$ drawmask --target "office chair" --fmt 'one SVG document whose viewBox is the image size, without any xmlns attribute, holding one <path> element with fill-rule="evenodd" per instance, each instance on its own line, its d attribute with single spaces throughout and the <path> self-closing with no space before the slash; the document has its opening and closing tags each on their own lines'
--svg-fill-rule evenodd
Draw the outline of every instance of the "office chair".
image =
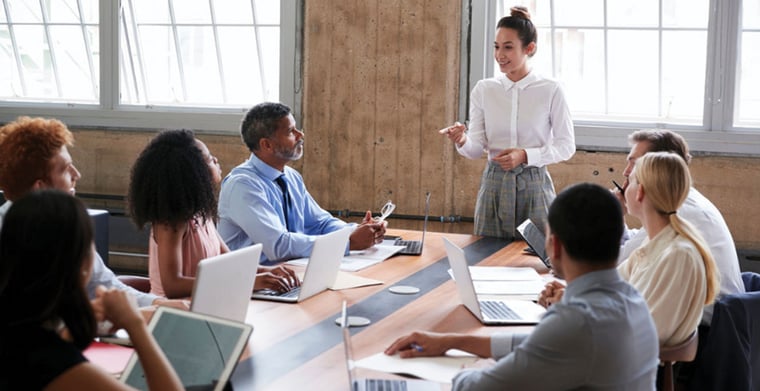
<svg viewBox="0 0 760 391">
<path fill-rule="evenodd" d="M 151 289 L 150 280 L 148 277 L 133 275 L 120 275 L 116 277 L 123 283 L 141 292 L 149 293 Z"/>
<path fill-rule="evenodd" d="M 709 391 L 726 390 L 751 390 L 760 391 L 760 274 L 745 271 L 742 275 L 746 293 L 725 296 L 716 302 L 709 332 L 695 362 L 695 370 L 689 382 L 689 390 Z"/>
<path fill-rule="evenodd" d="M 696 356 L 698 344 L 698 332 L 695 330 L 686 340 L 677 345 L 669 347 L 660 347 L 659 359 L 663 365 L 662 382 L 657 389 L 664 391 L 674 391 L 673 362 L 690 362 L 694 360 Z"/>
</svg>

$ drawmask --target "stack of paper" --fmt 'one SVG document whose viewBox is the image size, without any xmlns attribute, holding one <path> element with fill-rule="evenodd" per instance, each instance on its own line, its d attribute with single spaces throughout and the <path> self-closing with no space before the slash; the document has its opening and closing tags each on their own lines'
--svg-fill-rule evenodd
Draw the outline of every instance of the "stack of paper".
<svg viewBox="0 0 760 391">
<path fill-rule="evenodd" d="M 470 272 L 476 292 L 479 296 L 483 295 L 498 296 L 509 296 L 508 299 L 520 299 L 535 300 L 545 286 L 545 281 L 533 268 L 527 267 L 483 266 L 469 266 Z M 453 276 L 450 269 L 449 274 Z"/>
<path fill-rule="evenodd" d="M 359 251 L 350 251 L 348 256 L 344 257 L 341 263 L 340 270 L 354 272 L 381 262 L 387 259 L 396 253 L 405 248 L 405 246 L 401 246 L 378 244 L 368 249 Z M 304 266 L 308 263 L 309 258 L 300 258 L 287 261 L 288 264 Z"/>
<path fill-rule="evenodd" d="M 464 368 L 474 364 L 478 359 L 477 357 L 468 353 L 459 350 L 451 349 L 445 356 L 435 357 L 422 357 L 402 359 L 397 355 L 389 356 L 383 353 L 379 353 L 354 362 L 357 367 L 390 373 L 414 376 L 423 379 L 430 380 L 442 383 L 450 383 L 453 377 Z"/>
</svg>

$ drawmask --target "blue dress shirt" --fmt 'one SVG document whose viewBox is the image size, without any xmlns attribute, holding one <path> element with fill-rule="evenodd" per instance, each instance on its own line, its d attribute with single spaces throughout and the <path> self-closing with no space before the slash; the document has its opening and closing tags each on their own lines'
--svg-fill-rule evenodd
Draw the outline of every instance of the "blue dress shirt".
<svg viewBox="0 0 760 391">
<path fill-rule="evenodd" d="M 344 227 L 348 224 L 334 217 L 319 206 L 306 189 L 302 176 L 296 170 L 286 166 L 283 173 L 260 160 L 252 153 L 249 159 L 232 170 L 222 182 L 219 200 L 219 219 L 218 230 L 222 238 L 231 250 L 238 249 L 258 243 L 263 243 L 261 263 L 265 264 L 309 256 L 316 236 L 332 232 Z M 292 204 L 290 220 L 292 233 L 288 231 L 283 211 L 283 192 L 274 180 L 283 175 L 289 189 Z"/>
</svg>

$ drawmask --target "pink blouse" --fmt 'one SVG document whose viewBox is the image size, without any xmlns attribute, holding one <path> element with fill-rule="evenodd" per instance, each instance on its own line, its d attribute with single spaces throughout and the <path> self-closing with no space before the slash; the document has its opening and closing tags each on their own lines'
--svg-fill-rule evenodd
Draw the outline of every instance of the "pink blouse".
<svg viewBox="0 0 760 391">
<path fill-rule="evenodd" d="M 197 218 L 193 218 L 188 223 L 188 228 L 185 232 L 182 239 L 182 255 L 181 276 L 195 277 L 198 263 L 202 260 L 220 254 L 221 242 L 213 220 L 207 220 L 204 225 L 201 219 Z M 149 274 L 151 286 L 151 293 L 160 296 L 166 296 L 161 281 L 158 255 L 158 246 L 154 238 L 153 231 L 151 230 L 149 249 Z"/>
</svg>

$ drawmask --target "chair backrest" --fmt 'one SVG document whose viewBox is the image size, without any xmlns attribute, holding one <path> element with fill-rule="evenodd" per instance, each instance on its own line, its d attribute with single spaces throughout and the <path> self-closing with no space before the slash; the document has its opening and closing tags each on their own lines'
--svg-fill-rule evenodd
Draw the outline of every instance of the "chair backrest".
<svg viewBox="0 0 760 391">
<path fill-rule="evenodd" d="M 760 276 L 756 273 L 746 272 L 741 274 L 745 285 L 746 293 L 728 295 L 716 301 L 710 329 L 696 360 L 694 373 L 689 384 L 689 390 L 751 390 L 760 391 Z"/>
</svg>

